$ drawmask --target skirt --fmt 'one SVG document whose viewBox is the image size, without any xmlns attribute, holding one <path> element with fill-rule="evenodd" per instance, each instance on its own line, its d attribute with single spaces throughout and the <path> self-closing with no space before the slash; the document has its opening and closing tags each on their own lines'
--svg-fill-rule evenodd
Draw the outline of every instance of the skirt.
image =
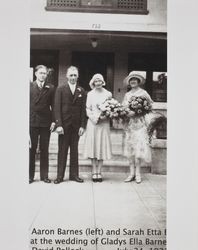
<svg viewBox="0 0 198 250">
<path fill-rule="evenodd" d="M 124 150 L 124 154 L 129 160 L 129 161 L 134 159 L 134 157 L 137 158 L 141 159 L 142 161 L 146 163 L 150 163 L 151 161 L 151 150 L 149 142 L 149 137 L 147 131 L 147 127 L 145 121 L 143 117 L 139 118 L 133 119 L 131 119 L 125 131 Z"/>
<path fill-rule="evenodd" d="M 84 155 L 83 153 L 84 158 L 95 158 L 99 160 L 106 160 L 111 159 L 112 154 L 111 151 L 110 132 L 110 126 L 109 121 L 105 120 L 101 121 L 97 124 L 95 124 L 89 119 L 88 119 L 86 131 L 85 135 L 84 150 Z"/>
</svg>

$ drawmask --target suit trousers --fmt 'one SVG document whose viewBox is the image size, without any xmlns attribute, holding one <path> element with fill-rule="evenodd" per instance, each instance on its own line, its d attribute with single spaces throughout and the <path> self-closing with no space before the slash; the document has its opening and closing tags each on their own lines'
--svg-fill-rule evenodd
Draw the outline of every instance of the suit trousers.
<svg viewBox="0 0 198 250">
<path fill-rule="evenodd" d="M 78 135 L 79 129 L 74 128 L 71 126 L 64 128 L 64 133 L 63 135 L 59 135 L 58 142 L 58 148 L 59 146 L 58 153 L 58 169 L 57 178 L 62 179 L 64 178 L 67 160 L 68 150 L 70 147 L 70 161 L 69 178 L 76 177 L 79 175 L 78 156 L 78 151 L 79 133 Z"/>
<path fill-rule="evenodd" d="M 40 179 L 42 180 L 46 178 L 48 178 L 49 163 L 48 154 L 49 143 L 50 137 L 50 128 L 48 127 L 30 127 L 31 149 L 30 147 L 29 158 L 29 177 L 30 179 L 34 179 L 35 171 L 35 158 L 38 141 L 39 139 L 40 149 Z"/>
</svg>

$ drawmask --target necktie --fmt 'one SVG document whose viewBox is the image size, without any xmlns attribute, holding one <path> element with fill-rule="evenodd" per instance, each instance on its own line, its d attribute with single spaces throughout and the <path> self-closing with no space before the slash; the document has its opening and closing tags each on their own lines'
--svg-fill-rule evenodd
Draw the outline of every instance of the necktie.
<svg viewBox="0 0 198 250">
<path fill-rule="evenodd" d="M 39 88 L 42 89 L 42 86 L 43 88 L 41 81 L 39 84 Z"/>
</svg>

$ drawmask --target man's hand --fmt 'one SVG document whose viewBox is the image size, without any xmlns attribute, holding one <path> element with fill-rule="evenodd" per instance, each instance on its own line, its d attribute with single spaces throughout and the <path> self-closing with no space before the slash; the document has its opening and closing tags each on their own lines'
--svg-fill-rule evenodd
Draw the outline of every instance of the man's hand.
<svg viewBox="0 0 198 250">
<path fill-rule="evenodd" d="M 78 132 L 79 136 L 82 136 L 84 132 L 84 128 L 82 127 L 79 128 L 79 134 Z"/>
<path fill-rule="evenodd" d="M 64 130 L 63 127 L 60 126 L 56 128 L 56 131 L 59 135 L 64 134 Z"/>
<path fill-rule="evenodd" d="M 55 123 L 53 122 L 52 122 L 50 127 L 50 131 L 53 132 L 55 127 Z"/>
</svg>

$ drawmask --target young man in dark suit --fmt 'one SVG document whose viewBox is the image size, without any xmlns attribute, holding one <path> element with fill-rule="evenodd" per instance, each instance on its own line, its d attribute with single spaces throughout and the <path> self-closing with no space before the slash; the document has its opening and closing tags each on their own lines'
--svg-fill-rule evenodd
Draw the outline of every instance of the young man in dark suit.
<svg viewBox="0 0 198 250">
<path fill-rule="evenodd" d="M 50 136 L 50 132 L 54 130 L 55 124 L 53 121 L 53 112 L 54 86 L 46 82 L 47 74 L 47 67 L 43 65 L 39 65 L 35 68 L 35 72 L 36 80 L 32 83 L 30 83 L 30 142 L 29 165 L 29 183 L 32 183 L 34 181 L 35 169 L 35 159 L 36 151 L 38 143 L 39 138 L 40 150 L 40 179 L 46 183 L 50 183 L 51 182 L 48 177 L 49 162 L 48 161 L 48 151 Z"/>
<path fill-rule="evenodd" d="M 66 167 L 68 148 L 70 148 L 70 164 L 69 179 L 78 182 L 84 182 L 79 176 L 78 155 L 78 146 L 79 136 L 83 135 L 86 124 L 86 93 L 84 89 L 77 84 L 78 76 L 78 68 L 72 66 L 67 69 L 66 77 L 67 81 L 62 85 L 57 88 L 55 96 L 55 104 L 54 108 L 55 114 L 55 118 L 57 129 L 55 130 L 59 133 L 58 146 L 58 169 L 57 178 L 53 183 L 58 184 L 63 181 Z"/>
</svg>

